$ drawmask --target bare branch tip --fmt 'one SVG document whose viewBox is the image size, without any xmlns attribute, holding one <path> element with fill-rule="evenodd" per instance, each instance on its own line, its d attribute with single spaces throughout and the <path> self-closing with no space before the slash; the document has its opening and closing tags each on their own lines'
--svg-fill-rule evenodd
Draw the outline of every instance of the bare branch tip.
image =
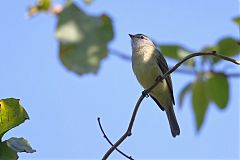
<svg viewBox="0 0 240 160">
<path fill-rule="evenodd" d="M 103 136 L 112 147 L 113 145 L 113 144 L 110 140 L 105 133 L 103 129 L 100 121 L 100 117 L 97 118 L 100 129 L 103 135 Z M 115 148 L 117 151 L 125 157 L 131 160 L 132 160 L 134 159 L 130 156 L 129 156 L 117 148 Z M 102 158 L 105 159 L 107 158 Z"/>
</svg>

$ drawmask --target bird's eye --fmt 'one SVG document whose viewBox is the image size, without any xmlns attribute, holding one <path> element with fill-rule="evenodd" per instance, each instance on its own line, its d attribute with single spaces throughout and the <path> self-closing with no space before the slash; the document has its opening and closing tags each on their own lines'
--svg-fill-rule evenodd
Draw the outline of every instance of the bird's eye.
<svg viewBox="0 0 240 160">
<path fill-rule="evenodd" d="M 144 37 L 142 36 L 139 37 L 142 39 L 144 39 Z"/>
</svg>

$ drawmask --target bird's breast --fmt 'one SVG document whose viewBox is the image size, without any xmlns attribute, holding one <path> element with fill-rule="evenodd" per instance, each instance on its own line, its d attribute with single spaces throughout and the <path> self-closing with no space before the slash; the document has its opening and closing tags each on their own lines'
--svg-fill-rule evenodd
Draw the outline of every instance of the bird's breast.
<svg viewBox="0 0 240 160">
<path fill-rule="evenodd" d="M 157 77 L 157 76 L 162 75 L 162 72 L 159 66 L 158 66 L 154 52 L 154 50 L 144 48 L 140 51 L 134 52 L 136 53 L 132 55 L 132 67 L 137 79 L 142 86 L 146 89 L 150 87 L 155 81 Z M 163 84 L 160 84 L 163 90 L 164 87 Z"/>
<path fill-rule="evenodd" d="M 154 84 L 156 79 L 159 75 L 163 75 L 163 73 L 160 68 L 157 62 L 157 57 L 156 51 L 149 49 L 144 48 L 138 51 L 133 51 L 132 58 L 132 67 L 138 81 L 143 87 L 144 89 L 148 89 L 149 88 Z M 149 93 L 157 99 L 164 108 L 172 106 L 172 102 L 168 85 L 165 79 L 162 82 L 158 83 L 158 85 Z"/>
</svg>

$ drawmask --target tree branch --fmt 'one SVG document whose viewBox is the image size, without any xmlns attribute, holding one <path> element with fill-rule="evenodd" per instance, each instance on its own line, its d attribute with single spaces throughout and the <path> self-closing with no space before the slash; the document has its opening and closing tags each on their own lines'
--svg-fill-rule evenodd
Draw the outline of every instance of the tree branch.
<svg viewBox="0 0 240 160">
<path fill-rule="evenodd" d="M 127 61 L 131 61 L 131 57 L 129 55 L 122 52 L 118 50 L 114 49 L 110 49 L 110 53 L 122 59 Z"/>
<path fill-rule="evenodd" d="M 123 60 L 127 61 L 131 61 L 131 57 L 128 55 L 127 54 L 115 49 L 111 49 L 111 52 L 110 53 L 114 55 Z M 174 72 L 178 73 L 191 75 L 195 75 L 198 74 L 198 71 L 197 71 L 193 69 L 179 68 L 181 69 L 178 69 Z M 238 73 L 229 73 L 225 75 L 228 77 L 240 77 L 240 74 Z M 172 68 L 171 66 L 168 68 Z M 216 73 L 218 73 L 217 71 Z"/>
<path fill-rule="evenodd" d="M 105 133 L 102 127 L 99 116 L 98 118 L 97 118 L 100 129 L 103 134 L 103 136 L 112 147 L 113 145 L 113 144 L 109 139 Z M 132 157 L 127 155 L 123 152 L 117 148 L 116 149 L 117 151 L 125 157 L 131 160 L 134 160 Z"/>
<path fill-rule="evenodd" d="M 208 55 L 215 56 L 220 58 L 238 65 L 240 65 L 240 61 L 235 60 L 231 58 L 221 55 L 216 53 L 216 51 L 211 51 L 213 52 L 200 52 L 194 53 L 189 55 L 184 58 L 179 62 L 172 68 L 169 70 L 163 75 L 161 76 L 160 74 L 159 76 L 153 85 L 148 89 L 143 91 L 136 104 L 127 130 L 120 138 L 106 153 L 103 157 L 103 158 L 101 159 L 106 160 L 113 151 L 129 136 L 131 136 L 132 133 L 131 132 L 135 119 L 136 115 L 141 103 L 144 98 L 151 90 L 157 86 L 159 82 L 160 82 L 167 77 L 178 68 L 181 64 L 190 59 L 197 56 L 204 56 Z"/>
<path fill-rule="evenodd" d="M 129 125 L 127 130 L 119 140 L 113 145 L 112 146 L 107 152 L 102 159 L 105 160 L 106 160 L 111 153 L 129 136 L 131 136 L 132 133 L 131 132 L 135 119 L 136 115 L 142 101 L 146 95 L 142 94 L 138 100 L 136 104 L 133 112 L 132 115 Z"/>
</svg>

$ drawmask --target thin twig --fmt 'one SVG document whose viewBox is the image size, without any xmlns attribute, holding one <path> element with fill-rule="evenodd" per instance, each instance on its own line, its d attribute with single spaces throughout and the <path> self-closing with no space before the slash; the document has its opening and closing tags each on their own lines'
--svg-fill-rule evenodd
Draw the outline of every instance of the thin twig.
<svg viewBox="0 0 240 160">
<path fill-rule="evenodd" d="M 103 134 L 103 137 L 107 140 L 109 144 L 111 144 L 112 147 L 113 145 L 113 144 L 109 139 L 105 133 L 103 129 L 100 121 L 100 117 L 97 118 L 100 129 Z M 131 160 L 134 160 L 132 157 L 127 155 L 123 152 L 117 148 L 116 149 L 117 151 L 125 157 Z"/>
<path fill-rule="evenodd" d="M 199 72 L 194 69 L 189 69 L 183 68 L 185 69 L 181 68 L 179 68 L 174 72 L 177 73 L 190 75 L 194 75 L 199 74 L 197 73 Z M 171 68 L 173 67 L 168 67 Z"/>
<path fill-rule="evenodd" d="M 144 98 L 153 88 L 157 86 L 157 84 L 167 77 L 178 68 L 181 64 L 190 59 L 197 56 L 204 56 L 208 55 L 215 56 L 230 62 L 240 65 L 240 61 L 235 60 L 231 58 L 221 55 L 216 53 L 216 51 L 211 51 L 213 52 L 200 52 L 194 53 L 189 55 L 184 58 L 179 62 L 172 68 L 169 70 L 163 75 L 161 76 L 160 74 L 159 76 L 153 85 L 148 89 L 142 92 L 142 94 L 139 98 L 135 106 L 128 128 L 126 132 L 120 138 L 106 153 L 103 157 L 103 158 L 101 159 L 106 160 L 113 151 L 129 136 L 131 136 L 132 133 L 131 132 L 134 122 L 136 115 L 141 103 Z"/>
<path fill-rule="evenodd" d="M 136 104 L 133 112 L 132 115 L 129 125 L 127 130 L 117 142 L 113 145 L 112 146 L 107 152 L 102 159 L 105 160 L 109 157 L 109 155 L 124 141 L 129 135 L 130 137 L 132 133 L 131 132 L 134 122 L 136 115 L 141 103 L 145 96 L 143 93 L 138 100 Z"/>
<path fill-rule="evenodd" d="M 237 77 L 235 78 L 240 77 L 240 73 L 226 73 L 224 74 L 228 77 L 234 78 L 235 77 Z"/>
<path fill-rule="evenodd" d="M 127 61 L 131 61 L 131 57 L 127 54 L 115 49 L 111 49 L 111 52 L 110 53 L 122 59 Z M 193 69 L 180 68 L 175 71 L 177 73 L 192 75 L 195 75 L 199 73 L 197 71 Z M 227 77 L 231 77 L 232 78 L 236 77 L 240 77 L 240 74 L 238 73 L 230 73 L 226 74 Z M 168 68 L 172 68 L 171 66 Z"/>
<path fill-rule="evenodd" d="M 118 50 L 114 49 L 110 49 L 110 53 L 124 60 L 131 61 L 131 57 L 128 55 Z"/>
<path fill-rule="evenodd" d="M 234 59 L 221 55 L 216 53 L 216 51 L 211 51 L 213 52 L 199 52 L 191 54 L 185 57 L 173 67 L 164 74 L 163 76 L 159 75 L 157 82 L 156 80 L 155 82 L 150 88 L 146 90 L 146 93 L 148 93 L 154 88 L 155 88 L 158 83 L 167 77 L 178 68 L 181 64 L 190 59 L 197 56 L 203 56 L 210 55 L 215 56 L 230 62 L 234 63 L 238 65 L 240 65 L 240 61 L 238 61 Z"/>
</svg>

